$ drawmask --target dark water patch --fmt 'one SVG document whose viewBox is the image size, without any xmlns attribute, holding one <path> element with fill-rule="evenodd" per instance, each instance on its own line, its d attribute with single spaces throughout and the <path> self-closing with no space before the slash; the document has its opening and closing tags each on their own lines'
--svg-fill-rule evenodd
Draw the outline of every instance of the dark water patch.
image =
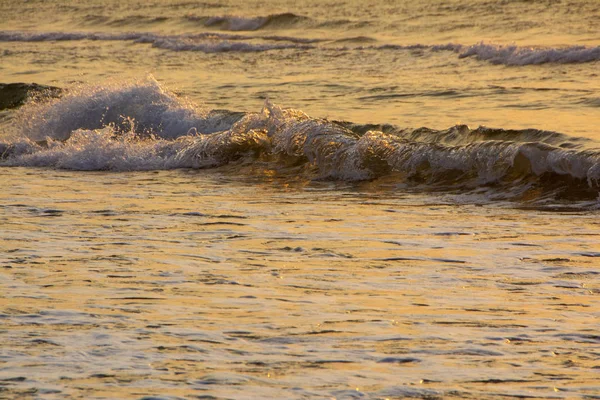
<svg viewBox="0 0 600 400">
<path fill-rule="evenodd" d="M 458 326 L 462 327 L 485 328 L 493 328 L 497 329 L 512 328 L 527 328 L 527 325 L 510 323 L 505 324 L 497 323 L 491 323 L 472 321 L 433 321 L 433 324 L 439 325 Z"/>
<path fill-rule="evenodd" d="M 422 258 L 408 257 L 387 257 L 389 258 L 377 259 L 380 261 L 425 261 L 427 260 Z"/>
<path fill-rule="evenodd" d="M 406 93 L 384 93 L 358 97 L 358 100 L 374 102 L 372 101 L 387 101 L 395 99 L 428 97 L 445 97 L 458 99 L 460 98 L 475 97 L 480 95 L 478 93 L 456 90 L 441 90 L 437 91 L 416 92 Z"/>
<path fill-rule="evenodd" d="M 139 400 L 186 400 L 186 399 L 182 397 L 172 396 L 157 396 L 151 395 L 149 396 L 144 396 L 138 399 Z"/>
<path fill-rule="evenodd" d="M 446 263 L 451 263 L 462 264 L 466 264 L 466 261 L 461 260 L 449 259 L 437 258 L 433 258 L 430 260 Z"/>
<path fill-rule="evenodd" d="M 206 285 L 232 285 L 237 286 L 237 285 L 245 287 L 253 287 L 253 285 L 249 284 L 242 284 L 238 282 L 233 280 L 223 279 L 209 279 L 205 280 L 199 280 Z"/>
<path fill-rule="evenodd" d="M 118 215 L 118 213 L 112 210 L 106 209 L 104 210 L 95 210 L 90 212 L 93 214 L 104 216 L 114 216 Z"/>
<path fill-rule="evenodd" d="M 17 376 L 19 377 L 4 378 L 0 378 L 0 382 L 23 382 L 27 380 L 27 378 L 22 376 Z"/>
<path fill-rule="evenodd" d="M 583 288 L 581 285 L 573 283 L 561 283 L 553 285 L 555 288 L 568 289 L 581 289 Z"/>
<path fill-rule="evenodd" d="M 388 387 L 376 393 L 377 398 L 409 399 L 440 400 L 453 397 L 465 399 L 468 398 L 467 393 L 457 392 L 452 393 L 449 391 L 441 392 L 434 390 L 403 386 L 398 386 L 394 387 Z"/>
<path fill-rule="evenodd" d="M 206 349 L 191 345 L 168 346 L 164 346 L 160 345 L 162 346 L 157 346 L 156 349 L 160 351 L 176 351 L 174 352 L 184 351 L 190 353 L 207 353 L 208 351 Z"/>
<path fill-rule="evenodd" d="M 505 379 L 489 378 L 491 379 L 470 380 L 465 382 L 472 383 L 497 384 L 516 383 L 526 383 L 541 382 L 538 380 L 514 379 Z"/>
<path fill-rule="evenodd" d="M 247 219 L 248 217 L 246 216 L 230 214 L 221 214 L 219 215 L 212 216 L 215 218 L 230 219 Z"/>
<path fill-rule="evenodd" d="M 47 345 L 60 347 L 61 345 L 49 339 L 35 339 L 28 342 L 35 345 Z"/>
<path fill-rule="evenodd" d="M 166 298 L 149 297 L 139 296 L 131 296 L 127 297 L 124 297 L 108 298 L 108 300 L 133 300 L 148 301 L 167 300 Z"/>
<path fill-rule="evenodd" d="M 247 216 L 231 214 L 208 214 L 200 212 L 186 212 L 182 213 L 178 213 L 170 214 L 170 216 L 180 216 L 201 217 L 210 218 L 231 219 L 245 219 L 249 218 Z"/>
<path fill-rule="evenodd" d="M 432 235 L 439 236 L 470 236 L 474 235 L 473 233 L 465 232 L 437 232 L 439 233 L 435 233 Z"/>
<path fill-rule="evenodd" d="M 553 305 L 561 307 L 573 307 L 588 308 L 592 307 L 591 305 L 579 303 L 555 303 L 557 304 L 553 304 Z"/>
<path fill-rule="evenodd" d="M 596 271 L 583 271 L 579 272 L 567 272 L 563 273 L 553 276 L 553 278 L 560 279 L 589 279 L 596 278 L 599 274 L 600 276 L 600 272 Z"/>
<path fill-rule="evenodd" d="M 578 343 L 595 343 L 600 344 L 600 335 L 592 334 L 582 334 L 573 333 L 569 334 L 556 334 L 555 337 L 558 337 L 566 341 L 572 341 Z"/>
<path fill-rule="evenodd" d="M 576 103 L 592 107 L 600 107 L 600 97 L 594 98 L 589 98 L 585 97 L 587 98 L 583 98 L 578 102 Z"/>
<path fill-rule="evenodd" d="M 115 27 L 134 26 L 138 26 L 151 25 L 163 23 L 168 21 L 170 18 L 162 16 L 156 16 L 132 15 L 130 16 L 114 19 L 109 20 L 105 22 L 107 25 Z"/>
<path fill-rule="evenodd" d="M 207 217 L 208 215 L 204 213 L 198 212 L 185 212 L 187 213 L 175 214 L 169 214 L 172 216 L 180 216 L 178 215 L 184 216 L 203 217 Z"/>
<path fill-rule="evenodd" d="M 345 258 L 348 259 L 354 258 L 353 254 L 339 252 L 335 251 L 325 248 L 312 248 L 311 251 L 317 252 L 319 257 Z"/>
<path fill-rule="evenodd" d="M 352 399 L 363 399 L 367 398 L 367 394 L 361 392 L 357 390 L 353 390 L 347 389 L 345 390 L 338 390 L 331 392 L 332 398 L 339 399 L 347 400 Z"/>
<path fill-rule="evenodd" d="M 377 361 L 377 363 L 396 364 L 406 364 L 419 363 L 423 361 L 419 359 L 411 357 L 387 357 Z"/>
<path fill-rule="evenodd" d="M 246 384 L 251 382 L 251 378 L 239 375 L 229 374 L 221 373 L 223 374 L 215 374 L 207 375 L 203 377 L 198 380 L 192 382 L 193 384 L 202 385 L 225 385 L 223 386 L 232 385 L 237 386 Z"/>
<path fill-rule="evenodd" d="M 296 247 L 294 248 L 287 246 L 284 247 L 277 250 L 279 250 L 289 252 L 303 252 L 306 250 L 301 247 Z"/>
<path fill-rule="evenodd" d="M 115 378 L 116 376 L 115 374 L 111 374 L 97 373 L 98 374 L 93 374 L 89 376 L 89 378 L 94 379 L 102 379 Z"/>
<path fill-rule="evenodd" d="M 360 44 L 377 42 L 377 39 L 367 36 L 354 36 L 356 37 L 351 37 L 340 39 L 335 40 L 331 43 L 337 43 L 341 44 L 346 43 L 355 43 Z"/>
<path fill-rule="evenodd" d="M 575 253 L 580 256 L 585 257 L 595 258 L 600 257 L 600 252 L 585 252 L 581 253 Z"/>
<path fill-rule="evenodd" d="M 288 303 L 310 304 L 314 304 L 314 302 L 313 301 L 303 300 L 294 300 L 282 298 L 265 298 L 268 300 L 273 300 Z"/>
<path fill-rule="evenodd" d="M 31 98 L 52 98 L 59 97 L 63 90 L 57 87 L 42 85 L 34 83 L 0 83 L 0 110 L 16 108 L 22 105 Z"/>
<path fill-rule="evenodd" d="M 204 226 L 221 225 L 243 226 L 247 226 L 247 224 L 239 223 L 235 222 L 223 221 L 221 222 L 206 222 L 196 223 L 196 225 Z"/>
</svg>

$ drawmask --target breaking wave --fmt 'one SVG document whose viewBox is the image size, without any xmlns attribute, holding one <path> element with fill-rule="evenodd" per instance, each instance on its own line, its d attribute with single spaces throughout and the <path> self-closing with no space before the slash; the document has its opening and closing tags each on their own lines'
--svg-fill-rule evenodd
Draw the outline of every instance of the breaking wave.
<svg viewBox="0 0 600 400">
<path fill-rule="evenodd" d="M 440 131 L 428 129 L 402 129 L 387 125 L 363 125 L 313 118 L 299 110 L 282 108 L 267 101 L 261 112 L 241 113 L 205 110 L 170 93 L 151 77 L 143 81 L 126 84 L 71 88 L 62 98 L 32 101 L 17 111 L 14 136 L 0 143 L 0 165 L 56 168 L 78 170 L 103 170 L 122 171 L 185 168 L 210 168 L 232 163 L 268 163 L 274 168 L 293 168 L 295 172 L 301 171 L 311 179 L 328 179 L 349 181 L 368 180 L 387 177 L 402 185 L 447 190 L 470 190 L 493 189 L 496 197 L 517 198 L 534 195 L 538 198 L 596 201 L 600 188 L 600 150 L 593 148 L 594 143 L 584 143 L 555 132 L 533 130 L 471 129 L 463 125 Z"/>
</svg>

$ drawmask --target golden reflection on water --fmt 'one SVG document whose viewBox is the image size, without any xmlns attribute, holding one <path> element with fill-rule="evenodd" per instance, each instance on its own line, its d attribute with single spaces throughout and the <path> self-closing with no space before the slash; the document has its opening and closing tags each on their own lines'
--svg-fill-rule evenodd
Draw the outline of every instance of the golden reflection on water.
<svg viewBox="0 0 600 400">
<path fill-rule="evenodd" d="M 264 185 L 213 172 L 170 172 L 123 174 L 51 172 L 3 169 L 3 181 L 12 183 L 1 192 L 0 275 L 0 395 L 11 397 L 138 398 L 151 395 L 274 398 L 326 397 L 347 398 L 352 390 L 376 398 L 431 397 L 458 398 L 521 396 L 570 398 L 600 393 L 598 383 L 599 231 L 596 213 L 546 213 L 428 201 L 417 195 L 362 192 L 359 187 L 336 187 L 326 182 L 305 183 L 304 189 L 291 182 L 275 185 L 266 169 Z"/>
</svg>

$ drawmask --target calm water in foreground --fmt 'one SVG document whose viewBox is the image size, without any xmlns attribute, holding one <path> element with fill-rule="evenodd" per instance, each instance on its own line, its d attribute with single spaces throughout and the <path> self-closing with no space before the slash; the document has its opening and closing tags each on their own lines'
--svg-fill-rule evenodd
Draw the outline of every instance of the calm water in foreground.
<svg viewBox="0 0 600 400">
<path fill-rule="evenodd" d="M 500 399 L 513 398 L 600 399 L 600 2 L 587 0 L 264 1 L 0 0 L 0 399 Z M 55 87 L 49 92 L 28 92 L 33 86 L 4 85 L 19 82 Z"/>
<path fill-rule="evenodd" d="M 598 273 L 600 224 L 596 215 L 519 210 L 493 206 L 457 205 L 442 196 L 407 194 L 356 185 L 287 182 L 255 169 L 253 181 L 232 178 L 227 172 L 186 171 L 108 174 L 5 169 L 0 177 L 11 184 L 0 193 L 1 248 L 0 271 L 1 342 L 0 379 L 1 397 L 78 398 L 137 398 L 160 395 L 164 398 L 490 398 L 510 396 L 540 398 L 595 398 L 600 395 L 598 335 L 600 283 Z"/>
</svg>

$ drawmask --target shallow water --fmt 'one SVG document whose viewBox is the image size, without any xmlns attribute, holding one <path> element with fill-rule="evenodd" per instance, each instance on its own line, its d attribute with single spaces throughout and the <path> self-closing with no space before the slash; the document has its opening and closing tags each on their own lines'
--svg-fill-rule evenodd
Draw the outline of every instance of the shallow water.
<svg viewBox="0 0 600 400">
<path fill-rule="evenodd" d="M 414 1 L 192 1 L 0 1 L 0 331 L 0 398 L 85 399 L 258 399 L 403 399 L 600 398 L 600 221 L 600 78 L 599 2 L 584 0 L 490 1 L 486 0 Z"/>
<path fill-rule="evenodd" d="M 1 178 L 10 183 L 1 193 L 1 328 L 0 395 L 51 398 L 136 398 L 160 395 L 217 398 L 491 398 L 506 396 L 538 398 L 569 398 L 600 395 L 598 380 L 599 235 L 597 213 L 543 213 L 492 206 L 459 206 L 439 196 L 410 195 L 352 185 L 316 182 L 305 186 L 265 174 L 251 182 L 215 172 L 82 173 L 4 169 Z"/>
</svg>

